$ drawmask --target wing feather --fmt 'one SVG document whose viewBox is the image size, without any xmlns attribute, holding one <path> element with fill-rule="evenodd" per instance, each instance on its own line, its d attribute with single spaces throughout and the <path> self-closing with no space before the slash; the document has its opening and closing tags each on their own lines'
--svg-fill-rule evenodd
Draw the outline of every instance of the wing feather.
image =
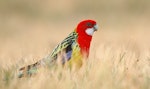
<svg viewBox="0 0 150 89">
<path fill-rule="evenodd" d="M 75 41 L 77 38 L 77 34 L 74 30 L 74 32 L 70 33 L 68 37 L 63 40 L 60 44 L 58 44 L 52 52 L 51 55 L 52 58 L 56 56 L 57 56 L 57 54 L 63 50 L 66 50 L 71 47 L 68 46 L 72 46 L 72 45 Z"/>
</svg>

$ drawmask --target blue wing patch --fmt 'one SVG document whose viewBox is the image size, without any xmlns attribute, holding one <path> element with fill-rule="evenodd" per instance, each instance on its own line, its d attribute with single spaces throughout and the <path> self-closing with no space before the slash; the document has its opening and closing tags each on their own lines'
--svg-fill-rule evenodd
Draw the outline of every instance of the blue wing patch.
<svg viewBox="0 0 150 89">
<path fill-rule="evenodd" d="M 66 49 L 66 57 L 62 58 L 62 64 L 65 64 L 65 62 L 70 60 L 72 55 L 72 44 L 71 44 L 67 46 Z"/>
<path fill-rule="evenodd" d="M 72 46 L 73 42 L 72 44 L 68 45 L 66 49 L 66 57 L 67 61 L 70 60 L 70 59 L 72 55 Z"/>
<path fill-rule="evenodd" d="M 68 62 L 70 60 L 72 55 L 72 51 L 68 51 L 66 54 L 66 58 Z"/>
</svg>

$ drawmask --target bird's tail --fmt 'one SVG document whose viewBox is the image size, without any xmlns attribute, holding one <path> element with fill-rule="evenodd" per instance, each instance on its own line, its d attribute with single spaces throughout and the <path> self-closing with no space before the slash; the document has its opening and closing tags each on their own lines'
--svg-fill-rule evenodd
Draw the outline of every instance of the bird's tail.
<svg viewBox="0 0 150 89">
<path fill-rule="evenodd" d="M 36 74 L 38 69 L 41 65 L 41 61 L 39 61 L 35 63 L 27 66 L 25 67 L 20 68 L 19 71 L 18 78 L 21 78 L 27 76 L 33 76 L 31 75 Z"/>
</svg>

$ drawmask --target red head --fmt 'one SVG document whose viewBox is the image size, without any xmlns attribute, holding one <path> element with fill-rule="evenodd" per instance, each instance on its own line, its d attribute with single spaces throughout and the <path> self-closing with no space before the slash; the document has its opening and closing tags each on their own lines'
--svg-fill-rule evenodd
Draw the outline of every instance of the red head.
<svg viewBox="0 0 150 89">
<path fill-rule="evenodd" d="M 86 54 L 88 57 L 89 53 L 90 44 L 92 37 L 93 33 L 96 31 L 97 31 L 98 28 L 96 22 L 93 20 L 85 20 L 81 22 L 80 22 L 77 27 L 76 30 L 76 31 L 78 35 L 78 40 L 77 40 L 81 49 L 81 53 L 84 54 Z"/>
</svg>

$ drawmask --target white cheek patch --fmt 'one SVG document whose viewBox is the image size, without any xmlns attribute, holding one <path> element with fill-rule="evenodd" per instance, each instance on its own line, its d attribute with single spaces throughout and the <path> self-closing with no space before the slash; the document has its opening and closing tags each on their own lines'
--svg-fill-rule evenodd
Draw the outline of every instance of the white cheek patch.
<svg viewBox="0 0 150 89">
<path fill-rule="evenodd" d="M 88 35 L 92 36 L 94 32 L 94 28 L 89 28 L 84 31 L 88 34 L 86 35 Z"/>
</svg>

